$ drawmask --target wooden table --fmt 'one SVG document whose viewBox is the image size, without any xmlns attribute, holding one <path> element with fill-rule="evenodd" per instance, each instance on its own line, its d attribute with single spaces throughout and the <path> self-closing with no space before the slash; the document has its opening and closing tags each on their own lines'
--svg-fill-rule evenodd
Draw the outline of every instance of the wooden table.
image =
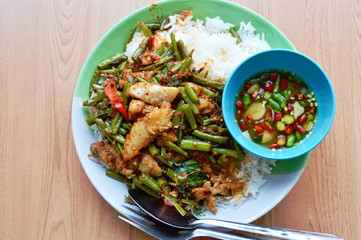
<svg viewBox="0 0 361 240">
<path fill-rule="evenodd" d="M 71 130 L 71 103 L 74 86 L 85 58 L 98 40 L 110 27 L 133 11 L 154 2 L 149 0 L 128 1 L 56 1 L 19 0 L 9 1 L 1 0 L 0 5 L 0 101 L 1 105 L 0 124 L 1 137 L 0 142 L 1 161 L 0 176 L 0 239 L 154 239 L 117 218 L 117 213 L 95 190 L 82 169 L 75 150 Z M 236 0 L 235 2 L 257 12 L 267 18 L 289 38 L 299 51 L 313 58 L 325 69 L 332 81 L 337 96 L 337 114 L 332 128 L 325 140 L 312 152 L 310 161 L 298 183 L 281 203 L 254 223 L 281 227 L 333 233 L 345 239 L 361 239 L 361 147 L 360 137 L 361 97 L 360 90 L 361 70 L 361 10 L 360 1 L 352 0 L 345 1 L 329 0 L 308 1 L 268 0 L 253 1 L 247 0 Z"/>
</svg>

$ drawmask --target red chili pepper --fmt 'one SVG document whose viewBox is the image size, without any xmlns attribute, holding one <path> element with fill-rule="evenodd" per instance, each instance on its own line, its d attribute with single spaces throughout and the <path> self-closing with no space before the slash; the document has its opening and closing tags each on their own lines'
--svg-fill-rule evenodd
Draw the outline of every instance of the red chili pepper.
<svg viewBox="0 0 361 240">
<path fill-rule="evenodd" d="M 287 103 L 292 104 L 295 102 L 294 99 L 289 99 L 288 98 Z"/>
<path fill-rule="evenodd" d="M 259 124 L 254 124 L 253 127 L 258 133 L 262 133 L 264 131 L 263 127 Z"/>
<path fill-rule="evenodd" d="M 257 93 L 259 92 L 253 92 L 251 95 L 251 99 L 255 100 L 259 94 Z"/>
<path fill-rule="evenodd" d="M 307 119 L 307 117 L 305 113 L 304 113 L 300 116 L 299 116 L 297 120 L 300 125 L 302 125 Z"/>
<path fill-rule="evenodd" d="M 247 120 L 251 122 L 254 121 L 253 117 L 251 115 L 247 115 L 246 118 Z"/>
<path fill-rule="evenodd" d="M 149 50 L 153 50 L 152 49 L 154 46 L 154 36 L 150 36 L 148 39 L 148 43 L 147 47 Z"/>
<path fill-rule="evenodd" d="M 273 132 L 274 130 L 271 125 L 268 121 L 262 121 L 261 124 L 262 127 L 270 132 Z"/>
<path fill-rule="evenodd" d="M 266 90 L 270 92 L 273 92 L 274 88 L 274 86 L 273 82 L 269 80 L 269 81 L 266 82 L 264 88 Z"/>
<path fill-rule="evenodd" d="M 273 143 L 269 145 L 270 150 L 271 149 L 274 149 L 278 147 L 277 143 Z"/>
<path fill-rule="evenodd" d="M 273 121 L 275 122 L 281 120 L 282 116 L 282 113 L 280 112 L 276 113 L 274 116 L 274 120 Z"/>
<path fill-rule="evenodd" d="M 252 85 L 248 83 L 245 83 L 244 87 L 247 89 L 249 89 Z"/>
<path fill-rule="evenodd" d="M 127 121 L 129 121 L 129 118 L 127 110 L 125 107 L 124 102 L 118 91 L 117 91 L 115 83 L 112 81 L 108 81 L 104 90 L 105 93 L 108 97 L 113 108 L 120 112 Z"/>
<path fill-rule="evenodd" d="M 238 100 L 236 103 L 237 108 L 239 109 L 243 109 L 244 106 L 241 100 Z"/>
<path fill-rule="evenodd" d="M 309 107 L 307 111 L 309 114 L 314 115 L 315 115 L 317 111 L 317 107 L 315 106 L 311 106 L 313 107 Z"/>
<path fill-rule="evenodd" d="M 306 131 L 301 125 L 297 125 L 297 126 L 296 130 L 302 135 L 303 135 L 307 132 Z"/>
<path fill-rule="evenodd" d="M 269 78 L 271 81 L 275 81 L 277 79 L 277 75 L 279 74 L 276 73 L 271 73 L 269 74 Z"/>
<path fill-rule="evenodd" d="M 286 106 L 287 108 L 287 110 L 283 109 L 283 112 L 286 113 L 291 113 L 294 109 L 293 105 L 288 103 Z"/>
<path fill-rule="evenodd" d="M 284 131 L 287 135 L 288 135 L 292 134 L 294 130 L 292 126 L 293 125 L 286 125 L 286 127 Z"/>
<path fill-rule="evenodd" d="M 302 91 L 298 91 L 297 93 L 296 91 L 295 97 L 297 101 L 300 101 L 304 99 L 304 93 Z"/>
<path fill-rule="evenodd" d="M 296 89 L 300 88 L 300 84 L 297 82 L 293 81 L 292 83 L 295 89 Z"/>
<path fill-rule="evenodd" d="M 286 137 L 283 135 L 279 135 L 276 140 L 276 145 L 277 143 L 278 147 L 282 147 L 286 145 Z"/>
<path fill-rule="evenodd" d="M 240 120 L 239 121 L 239 125 L 242 131 L 246 131 L 247 130 L 247 126 L 246 122 L 242 119 Z"/>
<path fill-rule="evenodd" d="M 154 61 L 156 61 L 160 59 L 160 57 L 158 55 L 154 54 L 149 54 L 149 57 Z"/>
<path fill-rule="evenodd" d="M 281 90 L 289 89 L 288 88 L 288 83 L 287 79 L 283 78 L 281 79 L 280 80 L 280 85 L 279 86 Z"/>
</svg>

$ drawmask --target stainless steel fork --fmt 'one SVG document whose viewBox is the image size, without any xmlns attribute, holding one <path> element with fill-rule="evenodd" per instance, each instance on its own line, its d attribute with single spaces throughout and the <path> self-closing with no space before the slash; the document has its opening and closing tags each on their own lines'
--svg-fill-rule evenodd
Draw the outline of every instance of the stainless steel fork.
<svg viewBox="0 0 361 240">
<path fill-rule="evenodd" d="M 229 232 L 229 230 L 222 228 L 204 229 L 206 228 L 198 228 L 190 230 L 182 230 L 168 226 L 151 218 L 140 209 L 136 206 L 131 203 L 123 206 L 126 210 L 119 214 L 119 218 L 137 228 L 158 239 L 177 240 L 186 240 L 191 239 L 197 237 L 212 237 L 218 239 L 241 240 L 266 240 L 270 238 L 263 238 L 240 234 L 238 233 Z"/>
</svg>

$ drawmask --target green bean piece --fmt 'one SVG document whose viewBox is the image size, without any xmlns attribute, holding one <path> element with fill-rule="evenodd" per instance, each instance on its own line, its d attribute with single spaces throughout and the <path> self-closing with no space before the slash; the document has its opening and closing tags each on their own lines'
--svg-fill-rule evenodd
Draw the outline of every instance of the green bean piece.
<svg viewBox="0 0 361 240">
<path fill-rule="evenodd" d="M 91 81 L 89 95 L 90 96 L 94 89 L 94 86 L 93 85 L 98 83 L 98 82 L 100 78 L 100 73 L 98 69 L 96 69 L 93 74 Z"/>
<path fill-rule="evenodd" d="M 165 198 L 173 204 L 173 205 L 183 217 L 184 216 L 187 214 L 187 211 L 184 210 L 181 206 L 181 205 L 176 202 L 177 201 L 172 198 L 168 196 L 165 196 Z"/>
<path fill-rule="evenodd" d="M 227 155 L 223 154 L 217 159 L 217 163 L 221 165 L 222 164 L 227 163 L 229 160 Z"/>
<path fill-rule="evenodd" d="M 182 59 L 185 59 L 188 55 L 189 54 L 187 50 L 183 41 L 182 40 L 178 40 L 177 43 L 178 48 L 179 48 Z"/>
<path fill-rule="evenodd" d="M 193 139 L 182 139 L 181 142 L 180 147 L 183 149 L 191 150 L 206 151 L 210 151 L 211 147 L 211 144 L 208 142 L 201 141 Z"/>
<path fill-rule="evenodd" d="M 241 38 L 237 32 L 234 27 L 230 27 L 229 31 L 233 37 L 237 39 L 236 44 L 242 43 L 242 39 Z"/>
<path fill-rule="evenodd" d="M 227 141 L 228 139 L 228 137 L 224 136 L 220 136 L 208 134 L 198 130 L 194 130 L 192 134 L 195 136 L 200 137 L 198 138 L 202 139 L 218 143 L 223 143 Z"/>
<path fill-rule="evenodd" d="M 155 61 L 156 66 L 162 65 L 163 64 L 173 59 L 173 56 L 171 55 L 169 56 L 164 56 L 164 57 L 162 56 L 159 60 Z"/>
<path fill-rule="evenodd" d="M 252 85 L 258 83 L 259 83 L 268 79 L 269 78 L 269 74 L 267 73 L 262 74 L 260 77 L 258 77 L 254 78 L 248 81 L 247 82 L 247 83 Z"/>
<path fill-rule="evenodd" d="M 178 61 L 181 61 L 182 60 L 181 56 L 179 52 L 178 46 L 176 41 L 174 32 L 171 32 L 170 37 L 171 35 L 171 42 L 174 53 L 175 56 Z"/>
<path fill-rule="evenodd" d="M 272 98 L 278 103 L 281 109 L 282 109 L 286 106 L 287 102 L 286 98 L 282 95 L 283 94 L 273 92 L 272 94 Z"/>
<path fill-rule="evenodd" d="M 161 24 L 159 23 L 147 23 L 146 25 L 148 29 L 152 30 L 152 32 L 160 29 Z"/>
<path fill-rule="evenodd" d="M 153 144 L 151 144 L 148 148 L 149 153 L 153 156 L 156 155 L 160 154 L 159 153 L 159 149 Z"/>
<path fill-rule="evenodd" d="M 126 49 L 127 44 L 131 42 L 131 40 L 132 40 L 137 28 L 137 27 L 136 25 L 133 29 L 132 27 L 130 34 L 127 39 L 126 43 L 124 47 L 124 52 Z"/>
<path fill-rule="evenodd" d="M 203 126 L 206 126 L 211 124 L 215 121 L 212 119 L 204 119 L 203 122 Z"/>
<path fill-rule="evenodd" d="M 189 68 L 193 61 L 192 58 L 188 57 L 184 59 L 184 61 L 181 66 L 179 71 L 182 72 L 184 72 Z"/>
<path fill-rule="evenodd" d="M 92 85 L 93 90 L 104 90 L 104 87 L 100 85 L 96 84 L 92 84 Z"/>
<path fill-rule="evenodd" d="M 225 83 L 223 82 L 219 82 L 211 80 L 210 80 L 206 78 L 201 77 L 194 74 L 192 74 L 193 78 L 193 81 L 198 84 L 206 86 L 212 87 L 219 90 L 223 90 L 224 88 Z"/>
<path fill-rule="evenodd" d="M 233 157 L 234 158 L 239 158 L 238 152 L 236 150 L 221 148 L 215 148 L 214 147 L 213 152 L 220 154 L 222 154 Z"/>
<path fill-rule="evenodd" d="M 140 21 L 137 23 L 141 30 L 145 36 L 145 37 L 149 37 L 153 35 L 152 31 L 148 28 L 146 24 Z"/>
<path fill-rule="evenodd" d="M 288 92 L 291 92 L 287 89 L 286 89 L 282 91 L 282 96 L 287 100 L 291 99 L 290 98 L 290 93 Z"/>
<path fill-rule="evenodd" d="M 118 131 L 123 120 L 123 116 L 117 111 L 115 115 L 113 120 L 112 121 L 110 128 L 111 131 L 109 132 L 112 134 L 118 134 Z"/>
<path fill-rule="evenodd" d="M 87 124 L 90 126 L 94 124 L 96 119 L 97 119 L 98 115 L 99 114 L 95 113 L 90 115 L 89 116 L 86 120 Z"/>
<path fill-rule="evenodd" d="M 280 86 L 279 88 L 280 82 L 280 74 L 277 74 L 277 76 L 274 86 L 273 92 L 277 93 L 278 92 L 280 91 Z"/>
<path fill-rule="evenodd" d="M 158 65 L 155 64 L 152 64 L 139 68 L 140 71 L 149 71 L 153 69 Z"/>
<path fill-rule="evenodd" d="M 94 121 L 97 123 L 99 129 L 108 140 L 113 146 L 113 142 L 114 142 L 110 135 L 108 134 L 106 130 L 105 131 L 106 126 L 103 120 L 98 118 Z"/>
<path fill-rule="evenodd" d="M 273 99 L 272 98 L 268 100 L 268 104 L 275 110 L 277 111 L 275 112 L 281 111 L 282 109 L 278 103 L 279 102 L 277 102 Z"/>
<path fill-rule="evenodd" d="M 193 113 L 189 104 L 186 104 L 182 106 L 182 110 L 184 113 L 187 119 L 189 124 L 192 129 L 196 129 L 197 128 L 197 124 L 195 119 Z"/>
<path fill-rule="evenodd" d="M 287 136 L 286 148 L 287 147 L 292 147 L 294 145 L 296 138 L 297 137 L 293 134 L 291 134 Z"/>
<path fill-rule="evenodd" d="M 162 56 L 164 54 L 165 50 L 165 48 L 166 48 L 164 44 L 162 44 L 159 49 L 156 50 L 156 53 L 158 56 Z"/>
<path fill-rule="evenodd" d="M 166 154 L 166 149 L 163 145 L 161 148 L 161 156 L 164 157 L 168 154 Z"/>
<path fill-rule="evenodd" d="M 168 147 L 184 156 L 184 157 L 188 157 L 188 153 L 175 144 L 169 141 L 167 143 L 167 147 Z"/>
<path fill-rule="evenodd" d="M 247 108 L 248 106 L 251 102 L 251 98 L 249 93 L 245 93 L 242 98 L 242 102 L 244 106 L 244 108 Z"/>
<path fill-rule="evenodd" d="M 111 137 L 116 141 L 123 144 L 125 143 L 125 139 L 124 136 L 120 135 L 118 135 L 110 134 L 110 138 Z"/>
<path fill-rule="evenodd" d="M 144 79 L 140 77 L 137 77 L 137 80 L 140 82 L 146 83 L 149 82 Z"/>
<path fill-rule="evenodd" d="M 182 111 L 182 107 L 185 103 L 183 99 L 181 99 L 178 104 L 172 119 L 172 122 L 174 125 L 179 124 L 181 117 L 180 118 Z"/>
<path fill-rule="evenodd" d="M 106 98 L 108 96 L 103 92 L 102 92 L 83 102 L 83 106 L 93 106 L 97 104 L 99 102 Z"/>
<path fill-rule="evenodd" d="M 160 26 L 160 29 L 164 29 L 165 25 L 169 22 L 169 18 L 168 17 L 164 19 Z"/>
<path fill-rule="evenodd" d="M 124 105 L 127 105 L 129 103 L 129 99 L 125 92 L 119 92 L 121 97 L 122 97 Z"/>
<path fill-rule="evenodd" d="M 118 69 L 119 75 L 122 73 L 125 68 L 125 67 L 128 62 L 128 61 L 129 60 L 125 61 L 120 64 Z"/>
<path fill-rule="evenodd" d="M 119 142 L 117 145 L 117 146 L 119 150 L 119 153 L 122 154 L 124 150 L 123 144 L 122 146 Z"/>
<path fill-rule="evenodd" d="M 109 69 L 106 69 L 98 71 L 101 73 L 99 74 L 112 74 L 116 75 L 114 74 L 119 74 L 119 72 L 117 68 L 113 68 Z"/>
<path fill-rule="evenodd" d="M 160 155 L 154 155 L 155 158 L 163 163 L 168 166 L 171 167 L 173 166 L 173 163 L 167 159 L 166 159 Z"/>
<path fill-rule="evenodd" d="M 126 92 L 128 88 L 132 86 L 132 85 L 133 84 L 128 82 L 124 84 L 123 90 L 124 94 Z"/>
<path fill-rule="evenodd" d="M 158 183 L 154 178 L 147 174 L 143 173 L 139 176 L 139 180 L 144 184 L 151 189 L 155 191 L 160 191 L 161 189 L 161 188 Z"/>
<path fill-rule="evenodd" d="M 158 80 L 154 77 L 153 77 L 148 81 L 150 82 L 159 84 Z"/>
<path fill-rule="evenodd" d="M 123 136 L 127 134 L 129 132 L 124 128 L 120 127 L 118 131 L 118 133 L 122 134 Z"/>
<path fill-rule="evenodd" d="M 122 182 L 126 182 L 124 181 L 125 179 L 126 178 L 122 175 L 113 171 L 114 170 L 108 169 L 107 168 L 106 173 L 107 176 Z"/>
<path fill-rule="evenodd" d="M 109 68 L 112 63 L 113 65 L 113 63 L 117 65 L 121 63 L 122 62 L 126 61 L 129 58 L 123 53 L 119 53 L 114 56 L 110 58 L 106 59 L 100 63 L 99 62 L 98 66 L 97 66 L 99 70 L 109 69 L 107 68 Z"/>
<path fill-rule="evenodd" d="M 188 84 L 185 86 L 185 90 L 190 99 L 194 102 L 197 102 L 199 100 L 197 95 L 193 89 L 192 89 L 191 85 Z"/>
<path fill-rule="evenodd" d="M 211 162 L 215 164 L 216 162 L 215 158 L 213 156 L 209 155 L 208 158 Z"/>
<path fill-rule="evenodd" d="M 242 149 L 238 143 L 233 139 L 232 138 L 234 147 L 238 154 L 238 158 L 235 158 L 235 163 L 237 167 L 237 168 L 241 168 L 241 165 L 240 160 L 244 160 L 245 159 L 245 155 Z"/>
<path fill-rule="evenodd" d="M 185 179 L 173 170 L 169 168 L 166 172 L 167 175 L 177 184 L 181 182 L 184 182 L 185 180 Z"/>
<path fill-rule="evenodd" d="M 190 107 L 192 111 L 194 114 L 198 114 L 200 113 L 197 107 L 190 98 L 187 93 L 185 89 L 183 88 L 179 88 L 180 94 L 181 92 L 182 97 L 185 101 Z"/>
<path fill-rule="evenodd" d="M 133 125 L 131 124 L 133 123 L 124 123 L 123 122 L 122 127 L 128 131 L 128 133 L 131 129 Z"/>
<path fill-rule="evenodd" d="M 162 178 L 157 178 L 158 185 L 162 187 L 165 185 L 167 185 L 167 181 Z"/>
<path fill-rule="evenodd" d="M 179 85 L 184 86 L 185 86 L 189 84 L 192 88 L 197 88 L 201 90 L 206 95 L 212 98 L 216 98 L 218 95 L 218 93 L 216 93 L 210 90 L 209 89 L 192 82 L 183 82 Z"/>
<path fill-rule="evenodd" d="M 142 42 L 140 45 L 135 51 L 131 57 L 133 61 L 136 61 L 139 57 L 142 54 L 146 51 L 149 40 L 149 39 L 147 36 Z"/>
<path fill-rule="evenodd" d="M 178 132 L 177 138 L 178 140 L 178 142 L 179 144 L 183 136 L 184 120 L 184 115 L 185 115 L 182 111 L 181 116 Z"/>
<path fill-rule="evenodd" d="M 144 184 L 137 178 L 133 178 L 133 184 L 148 194 L 158 199 L 160 199 L 159 193 L 158 192 L 151 189 Z"/>
</svg>

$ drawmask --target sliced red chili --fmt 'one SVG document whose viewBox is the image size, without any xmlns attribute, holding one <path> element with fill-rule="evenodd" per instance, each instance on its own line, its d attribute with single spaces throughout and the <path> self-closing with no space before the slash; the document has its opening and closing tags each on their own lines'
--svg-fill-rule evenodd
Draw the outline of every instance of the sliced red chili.
<svg viewBox="0 0 361 240">
<path fill-rule="evenodd" d="M 254 121 L 253 117 L 251 115 L 247 115 L 246 118 L 247 120 L 251 122 Z"/>
<path fill-rule="evenodd" d="M 274 86 L 273 82 L 269 80 L 269 81 L 266 82 L 264 88 L 264 89 L 268 91 L 273 92 L 274 88 Z"/>
<path fill-rule="evenodd" d="M 297 125 L 297 126 L 296 130 L 302 135 L 303 135 L 307 132 L 306 131 L 301 125 Z"/>
<path fill-rule="evenodd" d="M 267 121 L 262 121 L 261 124 L 262 127 L 270 132 L 273 132 L 274 129 L 272 128 L 271 124 Z"/>
<path fill-rule="evenodd" d="M 275 81 L 277 79 L 277 75 L 279 74 L 276 73 L 271 73 L 269 74 L 269 78 L 271 81 Z"/>
<path fill-rule="evenodd" d="M 243 86 L 247 89 L 249 89 L 252 85 L 248 83 L 247 83 Z"/>
<path fill-rule="evenodd" d="M 105 93 L 108 97 L 113 108 L 120 112 L 127 121 L 129 121 L 129 118 L 127 110 L 124 104 L 123 98 L 122 98 L 120 94 L 117 90 L 116 88 L 116 84 L 112 81 L 108 81 L 104 90 Z"/>
<path fill-rule="evenodd" d="M 309 107 L 307 112 L 312 115 L 315 115 L 317 111 L 317 107 L 315 106 L 311 106 L 313 107 Z"/>
<path fill-rule="evenodd" d="M 293 105 L 289 103 L 285 106 L 288 108 L 284 109 L 283 110 L 284 113 L 288 113 L 288 114 L 292 112 L 294 109 Z"/>
<path fill-rule="evenodd" d="M 275 122 L 281 120 L 282 116 L 282 113 L 280 112 L 276 113 L 274 116 L 274 120 L 273 121 Z"/>
<path fill-rule="evenodd" d="M 276 145 L 277 143 L 278 147 L 282 147 L 285 146 L 287 141 L 285 136 L 283 135 L 279 135 L 276 140 Z"/>
<path fill-rule="evenodd" d="M 298 82 L 294 81 L 293 80 L 292 85 L 293 85 L 295 89 L 299 89 L 300 88 L 300 84 Z"/>
<path fill-rule="evenodd" d="M 254 100 L 258 97 L 259 93 L 258 92 L 254 92 L 251 94 L 251 98 Z"/>
<path fill-rule="evenodd" d="M 246 131 L 247 129 L 247 125 L 245 121 L 243 120 L 245 119 L 241 119 L 240 121 L 239 119 L 239 125 L 242 131 Z"/>
<path fill-rule="evenodd" d="M 153 50 L 152 49 L 154 46 L 154 36 L 150 36 L 148 39 L 148 43 L 147 47 L 149 50 Z"/>
<path fill-rule="evenodd" d="M 289 89 L 288 88 L 288 82 L 286 78 L 282 78 L 281 80 L 280 78 L 280 85 L 279 86 L 281 90 Z"/>
<path fill-rule="evenodd" d="M 298 91 L 297 93 L 296 91 L 295 97 L 297 101 L 300 101 L 304 99 L 304 93 L 302 91 Z"/>
<path fill-rule="evenodd" d="M 254 124 L 253 127 L 258 133 L 262 133 L 264 131 L 263 127 L 259 124 Z"/>
<path fill-rule="evenodd" d="M 286 127 L 284 131 L 287 135 L 289 135 L 293 133 L 294 129 L 292 126 L 293 125 L 286 125 Z"/>
<path fill-rule="evenodd" d="M 238 100 L 236 103 L 237 108 L 239 109 L 243 109 L 243 104 L 241 100 Z"/>
<path fill-rule="evenodd" d="M 274 149 L 278 147 L 277 143 L 273 143 L 269 145 L 270 150 L 271 149 Z"/>
<path fill-rule="evenodd" d="M 297 118 L 298 123 L 301 125 L 307 120 L 307 117 L 305 113 L 302 114 L 302 115 Z"/>
</svg>

